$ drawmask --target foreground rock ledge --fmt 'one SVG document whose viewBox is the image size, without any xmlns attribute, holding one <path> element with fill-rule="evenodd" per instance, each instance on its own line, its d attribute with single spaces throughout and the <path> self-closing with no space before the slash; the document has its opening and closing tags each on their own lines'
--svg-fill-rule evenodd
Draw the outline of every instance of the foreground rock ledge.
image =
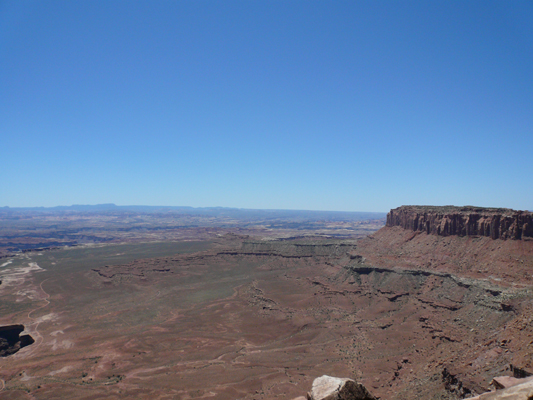
<svg viewBox="0 0 533 400">
<path fill-rule="evenodd" d="M 476 397 L 471 398 L 470 400 L 533 400 L 533 379 L 530 378 L 516 380 L 519 381 L 525 381 L 515 385 L 504 389 L 482 394 Z"/>
<path fill-rule="evenodd" d="M 376 400 L 376 398 L 370 394 L 364 386 L 348 378 L 340 378 L 324 375 L 314 380 L 311 390 L 306 397 L 310 400 Z"/>
</svg>

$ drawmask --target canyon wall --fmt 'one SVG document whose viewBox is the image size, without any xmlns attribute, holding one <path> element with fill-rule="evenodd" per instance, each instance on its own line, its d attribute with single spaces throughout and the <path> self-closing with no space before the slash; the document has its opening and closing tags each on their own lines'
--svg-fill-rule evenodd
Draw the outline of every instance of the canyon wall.
<svg viewBox="0 0 533 400">
<path fill-rule="evenodd" d="M 29 335 L 19 335 L 25 329 L 24 325 L 18 324 L 14 325 L 0 326 L 0 357 L 4 357 L 8 356 L 17 352 L 22 348 L 32 344 L 36 341 Z"/>
<path fill-rule="evenodd" d="M 442 236 L 485 236 L 495 239 L 507 239 L 524 240 L 533 237 L 533 213 L 526 211 L 518 211 L 500 208 L 484 208 L 469 206 L 462 207 L 448 206 L 402 206 L 390 211 L 387 216 L 386 227 L 399 226 L 408 230 Z"/>
</svg>

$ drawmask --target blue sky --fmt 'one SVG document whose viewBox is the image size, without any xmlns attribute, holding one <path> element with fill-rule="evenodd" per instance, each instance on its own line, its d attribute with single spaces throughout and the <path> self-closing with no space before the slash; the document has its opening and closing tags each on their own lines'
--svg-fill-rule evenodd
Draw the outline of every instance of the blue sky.
<svg viewBox="0 0 533 400">
<path fill-rule="evenodd" d="M 0 1 L 0 146 L 3 161 L 0 170 L 0 206 L 46 206 L 107 203 L 126 205 L 222 206 L 247 208 L 382 211 L 405 204 L 470 205 L 533 209 L 533 3 L 529 1 L 113 1 Z"/>
</svg>

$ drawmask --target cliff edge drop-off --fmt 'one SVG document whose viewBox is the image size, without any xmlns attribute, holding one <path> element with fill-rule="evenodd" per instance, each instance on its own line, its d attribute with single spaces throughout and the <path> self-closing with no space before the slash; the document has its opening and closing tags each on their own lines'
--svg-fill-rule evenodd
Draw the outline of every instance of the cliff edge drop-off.
<svg viewBox="0 0 533 400">
<path fill-rule="evenodd" d="M 460 207 L 450 206 L 402 206 L 392 210 L 388 213 L 386 227 L 399 226 L 405 229 L 416 231 L 424 231 L 429 234 L 433 234 L 441 236 L 485 236 L 494 239 L 533 239 L 533 213 L 526 211 L 518 211 L 502 208 L 484 208 L 469 206 Z"/>
<path fill-rule="evenodd" d="M 119 243 L 24 253 L 5 262 L 2 272 L 2 324 L 21 324 L 37 343 L 0 358 L 0 394 L 6 398 L 102 398 L 215 398 L 221 400 L 288 400 L 305 394 L 321 376 L 352 378 L 373 396 L 385 400 L 454 400 L 481 395 L 485 399 L 494 379 L 501 387 L 533 372 L 533 246 L 530 212 L 486 208 L 405 206 L 391 210 L 385 226 L 366 237 L 345 236 L 319 230 L 267 232 L 263 227 L 207 232 L 205 228 L 197 228 L 204 241 L 124 244 Z M 337 387 L 339 379 L 321 379 Z"/>
</svg>

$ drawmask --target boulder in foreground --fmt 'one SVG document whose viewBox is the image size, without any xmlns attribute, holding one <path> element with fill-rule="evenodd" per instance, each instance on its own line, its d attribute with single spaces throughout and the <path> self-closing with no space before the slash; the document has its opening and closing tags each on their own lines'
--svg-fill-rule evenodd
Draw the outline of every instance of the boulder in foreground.
<svg viewBox="0 0 533 400">
<path fill-rule="evenodd" d="M 524 381 L 524 382 L 504 389 L 493 392 L 485 393 L 478 396 L 470 399 L 471 400 L 533 400 L 533 380 L 530 378 L 516 380 L 519 381 Z"/>
<path fill-rule="evenodd" d="M 376 400 L 376 398 L 370 394 L 364 386 L 349 378 L 338 378 L 325 375 L 315 379 L 313 383 L 312 388 L 308 395 L 308 400 Z"/>
</svg>

